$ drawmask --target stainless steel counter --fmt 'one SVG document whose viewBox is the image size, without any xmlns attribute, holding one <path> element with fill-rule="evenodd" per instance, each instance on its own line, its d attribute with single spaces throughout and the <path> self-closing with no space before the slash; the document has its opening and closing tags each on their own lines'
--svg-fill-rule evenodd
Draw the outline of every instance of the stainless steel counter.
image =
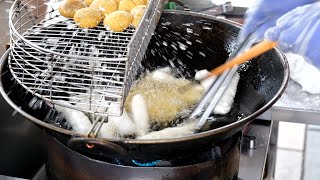
<svg viewBox="0 0 320 180">
<path fill-rule="evenodd" d="M 254 136 L 256 139 L 256 143 L 255 141 L 256 146 L 253 150 L 249 148 L 243 143 L 241 151 L 240 163 L 239 176 L 238 178 L 242 180 L 262 180 L 264 175 L 265 170 L 265 166 L 268 152 L 269 145 L 271 134 L 271 130 L 272 122 L 270 121 L 255 120 L 251 125 L 250 123 L 248 135 Z"/>
<path fill-rule="evenodd" d="M 259 117 L 260 119 L 280 121 L 284 121 L 291 122 L 309 124 L 320 125 L 320 95 L 312 95 L 302 91 L 302 88 L 298 84 L 291 80 L 290 80 L 287 88 L 285 92 L 282 96 L 273 107 Z M 308 78 L 310 77 L 305 77 Z"/>
</svg>

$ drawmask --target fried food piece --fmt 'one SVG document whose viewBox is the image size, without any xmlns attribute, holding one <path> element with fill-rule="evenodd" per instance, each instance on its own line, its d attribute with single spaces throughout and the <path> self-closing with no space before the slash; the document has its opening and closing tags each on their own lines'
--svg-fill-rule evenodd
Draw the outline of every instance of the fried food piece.
<svg viewBox="0 0 320 180">
<path fill-rule="evenodd" d="M 118 5 L 119 5 L 119 4 L 121 0 L 115 0 Z"/>
<path fill-rule="evenodd" d="M 205 78 L 210 72 L 208 70 L 204 69 L 202 70 L 201 70 L 197 72 L 196 72 L 195 76 L 195 80 L 196 80 L 200 81 L 201 87 L 202 85 L 205 89 L 207 91 L 216 80 L 217 78 L 217 76 L 212 76 L 205 79 L 202 78 Z"/>
<path fill-rule="evenodd" d="M 193 134 L 194 129 L 195 131 L 196 126 L 196 122 L 187 122 L 189 123 L 181 124 L 175 127 L 171 127 L 163 129 L 159 131 L 154 131 L 142 136 L 138 136 L 137 139 L 166 139 L 177 138 Z"/>
<path fill-rule="evenodd" d="M 94 1 L 92 0 L 85 0 L 85 2 L 86 6 L 90 6 L 90 4 Z"/>
<path fill-rule="evenodd" d="M 125 11 L 115 11 L 106 16 L 104 23 L 105 27 L 109 27 L 110 30 L 116 32 L 122 32 L 129 27 L 133 19 L 132 15 L 129 13 Z"/>
<path fill-rule="evenodd" d="M 76 11 L 78 10 L 86 7 L 85 2 L 82 0 L 65 0 L 59 5 L 58 9 L 61 15 L 67 18 L 73 18 Z"/>
<path fill-rule="evenodd" d="M 177 78 L 171 77 L 164 79 L 163 76 L 160 78 L 154 76 L 156 71 L 141 79 L 135 86 L 131 88 L 125 103 L 125 107 L 130 113 L 130 106 L 133 95 L 140 94 L 144 96 L 147 103 L 148 112 L 150 120 L 150 123 L 159 125 L 163 127 L 166 127 L 176 120 L 181 114 L 185 110 L 191 108 L 194 104 L 198 102 L 202 96 L 204 92 L 204 88 L 200 85 L 193 88 L 186 92 L 182 93 L 178 89 L 191 82 L 190 81 L 182 78 Z M 157 76 L 161 74 L 159 72 Z"/>
<path fill-rule="evenodd" d="M 133 95 L 131 109 L 133 121 L 135 123 L 137 131 L 137 135 L 142 136 L 148 133 L 150 124 L 149 123 L 149 118 L 147 105 L 144 97 L 140 94 L 136 94 L 134 97 Z"/>
<path fill-rule="evenodd" d="M 84 28 L 93 28 L 99 25 L 103 18 L 103 17 L 99 10 L 91 7 L 86 7 L 88 8 L 84 8 L 77 11 L 76 12 L 74 16 L 74 20 L 79 27 Z"/>
<path fill-rule="evenodd" d="M 240 79 L 240 76 L 237 72 L 229 84 L 227 88 L 222 95 L 220 99 L 215 107 L 213 111 L 216 114 L 225 114 L 229 113 L 232 107 L 232 103 L 233 105 L 235 95 L 236 95 L 238 83 Z M 217 78 L 217 76 L 213 76 L 201 81 L 201 86 L 206 90 L 204 91 L 208 91 L 211 86 Z M 195 79 L 198 80 L 199 80 L 207 76 L 210 72 L 204 69 L 199 71 L 195 74 Z"/>
<path fill-rule="evenodd" d="M 142 5 L 146 5 L 147 4 L 147 0 L 132 0 L 136 6 Z"/>
<path fill-rule="evenodd" d="M 132 9 L 136 6 L 132 0 L 121 0 L 119 3 L 118 10 L 121 10 L 126 11 L 130 13 Z"/>
<path fill-rule="evenodd" d="M 130 13 L 133 15 L 133 19 L 132 24 L 134 28 L 137 28 L 143 16 L 147 6 L 145 5 L 141 5 L 134 7 L 131 11 Z"/>
<path fill-rule="evenodd" d="M 74 131 L 78 133 L 84 134 L 88 133 L 92 124 L 90 120 L 83 112 L 69 108 L 64 107 L 59 105 L 56 105 L 55 107 L 57 111 L 61 113 L 65 118 L 67 121 L 71 126 L 73 130 Z M 71 104 L 65 103 L 65 105 L 72 106 Z"/>
<path fill-rule="evenodd" d="M 107 15 L 117 10 L 118 9 L 118 5 L 115 0 L 95 0 L 91 3 L 90 7 L 98 9 L 103 16 L 103 18 Z"/>
<path fill-rule="evenodd" d="M 205 90 L 201 85 L 194 85 L 194 86 L 182 94 L 182 95 L 181 99 L 188 104 L 192 104 L 199 101 L 203 94 L 204 94 Z"/>
</svg>

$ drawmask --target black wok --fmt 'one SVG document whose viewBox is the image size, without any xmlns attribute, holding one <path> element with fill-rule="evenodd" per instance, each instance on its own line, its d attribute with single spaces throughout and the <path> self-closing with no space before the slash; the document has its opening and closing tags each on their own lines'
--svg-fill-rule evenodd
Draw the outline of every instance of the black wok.
<svg viewBox="0 0 320 180">
<path fill-rule="evenodd" d="M 1 93 L 10 105 L 23 115 L 63 143 L 75 150 L 93 158 L 97 158 L 101 160 L 105 158 L 136 159 L 163 159 L 177 156 L 182 153 L 187 153 L 191 151 L 195 151 L 210 147 L 213 143 L 218 143 L 239 131 L 252 120 L 272 106 L 282 94 L 287 84 L 289 72 L 287 62 L 284 57 L 277 49 L 273 49 L 242 67 L 239 72 L 241 77 L 240 81 L 238 85 L 238 89 L 234 104 L 230 114 L 226 117 L 222 117 L 220 123 L 213 124 L 214 129 L 185 137 L 172 139 L 148 140 L 122 139 L 88 139 L 83 135 L 75 133 L 61 121 L 58 125 L 48 121 L 48 114 L 53 109 L 48 105 L 43 103 L 40 109 L 30 108 L 28 104 L 32 98 L 36 98 L 31 93 L 27 92 L 15 81 L 10 72 L 7 63 L 8 53 L 2 58 L 1 75 Z M 211 16 L 188 12 L 176 11 L 164 12 L 149 46 L 143 64 L 142 71 L 155 69 L 159 67 L 168 66 L 175 66 L 178 74 L 182 74 L 187 77 L 192 78 L 197 70 L 206 69 L 211 69 L 223 63 L 231 53 L 237 46 L 236 38 L 240 28 L 238 24 Z M 188 46 L 187 50 L 179 49 L 179 42 Z M 94 148 L 88 148 L 85 144 L 93 144 Z"/>
</svg>

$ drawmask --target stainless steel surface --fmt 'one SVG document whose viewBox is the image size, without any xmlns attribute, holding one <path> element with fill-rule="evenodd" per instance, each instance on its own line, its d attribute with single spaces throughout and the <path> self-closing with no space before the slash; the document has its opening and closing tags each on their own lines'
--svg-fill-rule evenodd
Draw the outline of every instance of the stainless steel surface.
<svg viewBox="0 0 320 180">
<path fill-rule="evenodd" d="M 285 121 L 290 122 L 307 124 L 320 125 L 320 119 L 319 121 L 320 113 L 320 107 L 313 106 L 312 104 L 320 102 L 316 98 L 312 98 L 312 95 L 302 97 L 299 95 L 296 96 L 296 94 L 308 94 L 300 88 L 296 88 L 297 85 L 290 79 L 287 89 L 283 95 L 275 105 L 258 118 L 266 120 Z M 296 98 L 287 99 L 288 96 L 293 96 Z M 294 88 L 293 90 L 290 88 Z M 305 77 L 308 78 L 310 77 Z"/>
<path fill-rule="evenodd" d="M 273 121 L 271 128 L 272 133 L 271 134 L 268 153 L 267 160 L 267 165 L 266 163 L 267 171 L 266 179 L 270 179 L 275 177 L 275 171 L 276 167 L 275 167 L 277 155 L 277 143 L 278 139 L 279 123 L 278 121 Z"/>
<path fill-rule="evenodd" d="M 9 61 L 10 69 L 17 81 L 25 88 L 39 97 L 44 99 L 52 103 L 71 108 L 98 115 L 105 115 L 120 116 L 122 112 L 124 100 L 134 80 L 148 44 L 159 20 L 165 1 L 166 0 L 150 0 L 147 8 L 139 26 L 136 30 L 132 28 L 127 29 L 121 33 L 112 32 L 101 25 L 94 29 L 86 29 L 78 28 L 73 20 L 62 17 L 58 11 L 58 6 L 61 1 L 51 1 L 47 2 L 40 0 L 17 0 L 13 4 L 9 14 L 9 24 L 11 39 L 10 37 L 12 51 Z"/>
<path fill-rule="evenodd" d="M 256 137 L 254 136 L 249 135 L 245 135 L 243 138 L 242 142 L 244 147 L 247 147 L 249 149 L 255 149 L 256 147 Z"/>
<path fill-rule="evenodd" d="M 319 100 L 312 98 L 311 97 L 310 102 L 305 102 L 306 100 L 310 98 L 310 97 L 305 98 L 301 97 L 294 100 L 287 100 L 286 99 L 287 103 L 286 105 L 278 103 L 277 103 L 270 109 L 264 114 L 262 118 L 267 120 L 284 121 L 298 123 L 309 124 L 320 125 L 320 107 L 313 107 L 309 106 L 314 102 L 318 102 Z M 294 93 L 295 94 L 300 94 L 306 93 L 300 89 L 296 89 Z M 292 96 L 292 94 L 287 92 L 285 92 L 284 96 Z M 294 83 L 295 82 L 290 81 L 289 85 Z M 297 104 L 301 104 L 301 106 L 296 106 Z M 281 101 L 282 99 L 278 100 Z M 310 77 L 305 77 L 308 78 Z"/>
<path fill-rule="evenodd" d="M 8 176 L 0 175 L 0 180 L 27 180 L 25 179 L 19 178 Z"/>
<path fill-rule="evenodd" d="M 272 122 L 270 121 L 255 120 L 253 123 L 249 125 L 250 131 L 249 129 L 248 135 L 250 135 L 256 137 L 256 148 L 252 149 L 242 146 L 240 160 L 240 165 L 239 176 L 238 178 L 242 180 L 262 180 L 264 174 L 267 156 L 271 134 L 271 130 Z"/>
</svg>

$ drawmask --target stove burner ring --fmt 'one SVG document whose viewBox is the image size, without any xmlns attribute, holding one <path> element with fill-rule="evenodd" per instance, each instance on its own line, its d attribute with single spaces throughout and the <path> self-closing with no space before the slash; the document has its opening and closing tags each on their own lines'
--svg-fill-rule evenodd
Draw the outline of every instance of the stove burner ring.
<svg viewBox="0 0 320 180">
<path fill-rule="evenodd" d="M 132 159 L 124 157 L 120 158 L 121 157 L 107 158 L 107 157 L 102 159 L 101 156 L 92 156 L 92 154 L 80 151 L 81 152 L 77 151 L 77 152 L 87 157 L 98 160 L 115 165 L 130 167 L 146 167 L 144 168 L 153 167 L 179 167 L 186 166 L 203 163 L 211 161 L 220 161 L 224 158 L 228 156 L 228 153 L 234 151 L 242 136 L 241 131 L 230 138 L 226 139 L 218 144 L 212 145 L 208 145 L 208 148 L 197 151 L 185 153 L 181 153 L 180 155 L 174 156 L 170 156 L 170 155 L 165 158 L 161 159 L 152 159 L 154 158 L 146 159 Z"/>
<path fill-rule="evenodd" d="M 208 151 L 194 153 L 190 153 L 190 156 L 182 158 L 183 157 L 177 157 L 171 160 L 135 160 L 129 159 L 125 160 L 115 159 L 110 159 L 110 161 L 96 160 L 72 150 L 61 143 L 52 137 L 48 135 L 48 147 L 50 150 L 48 154 L 48 158 L 46 164 L 46 168 L 47 174 L 50 179 L 57 180 L 77 179 L 82 180 L 90 179 L 93 177 L 104 180 L 113 179 L 209 179 L 215 179 L 236 180 L 239 168 L 241 131 L 231 138 L 231 145 L 226 153 L 223 153 L 221 157 L 217 159 L 204 159 L 200 162 L 190 162 L 194 159 L 198 159 L 193 154 L 201 154 L 205 157 L 210 157 L 206 155 Z M 180 164 L 176 164 L 179 159 L 181 160 Z M 211 151 L 215 151 L 213 146 Z"/>
</svg>

